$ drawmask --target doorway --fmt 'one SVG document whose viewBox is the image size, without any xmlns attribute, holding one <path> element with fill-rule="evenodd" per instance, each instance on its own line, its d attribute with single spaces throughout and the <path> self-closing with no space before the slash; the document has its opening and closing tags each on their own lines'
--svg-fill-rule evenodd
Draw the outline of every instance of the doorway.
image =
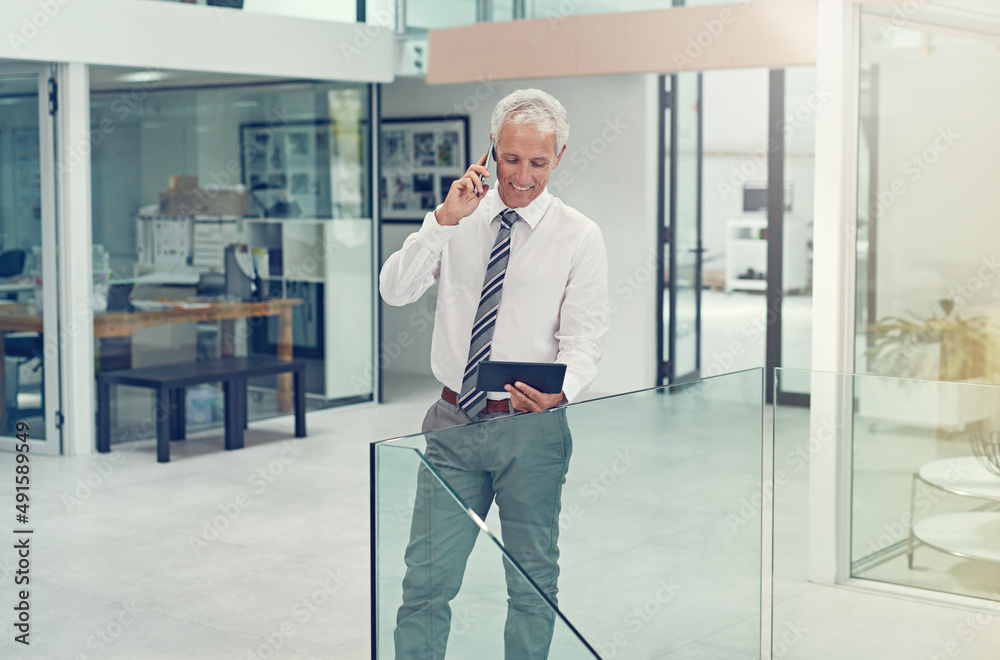
<svg viewBox="0 0 1000 660">
<path fill-rule="evenodd" d="M 773 370 L 778 366 L 808 369 L 811 364 L 811 265 L 814 140 L 814 67 L 752 69 L 687 72 L 661 77 L 661 130 L 660 245 L 663 256 L 658 337 L 658 384 L 676 383 L 766 365 L 768 402 L 773 398 Z M 779 393 L 783 403 L 805 403 L 794 381 L 782 379 L 781 386 L 792 391 Z"/>
</svg>

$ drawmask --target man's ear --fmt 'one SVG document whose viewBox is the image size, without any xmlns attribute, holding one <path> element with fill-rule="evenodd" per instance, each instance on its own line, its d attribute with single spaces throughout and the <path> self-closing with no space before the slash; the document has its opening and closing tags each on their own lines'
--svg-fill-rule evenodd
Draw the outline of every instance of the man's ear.
<svg viewBox="0 0 1000 660">
<path fill-rule="evenodd" d="M 552 170 L 553 169 L 558 166 L 565 151 L 566 147 L 566 145 L 565 144 L 559 152 L 552 166 Z"/>
</svg>

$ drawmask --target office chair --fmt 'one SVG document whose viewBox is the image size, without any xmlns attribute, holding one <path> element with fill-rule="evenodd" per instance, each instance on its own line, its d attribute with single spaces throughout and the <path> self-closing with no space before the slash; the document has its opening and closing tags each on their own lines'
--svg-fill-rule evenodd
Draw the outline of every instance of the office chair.
<svg viewBox="0 0 1000 660">
<path fill-rule="evenodd" d="M 8 386 L 13 385 L 14 392 L 13 401 L 13 406 L 8 406 L 8 425 L 12 428 L 16 421 L 29 417 L 40 417 L 44 415 L 44 399 L 45 383 L 44 370 L 41 376 L 41 384 L 42 404 L 36 408 L 20 408 L 17 403 L 17 394 L 20 389 L 20 367 L 37 358 L 38 362 L 32 371 L 37 372 L 43 368 L 44 345 L 42 335 L 38 333 L 13 333 L 5 339 L 4 346 L 5 357 L 17 358 L 14 367 L 15 375 L 7 381 Z"/>
<path fill-rule="evenodd" d="M 26 251 L 19 249 L 14 249 L 0 253 L 0 278 L 5 278 L 14 277 L 22 274 L 23 272 L 26 259 Z"/>
</svg>

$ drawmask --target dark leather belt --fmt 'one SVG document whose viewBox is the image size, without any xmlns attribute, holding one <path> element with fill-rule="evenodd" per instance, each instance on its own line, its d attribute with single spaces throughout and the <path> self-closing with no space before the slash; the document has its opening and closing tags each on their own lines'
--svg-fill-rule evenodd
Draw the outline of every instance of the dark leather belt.
<svg viewBox="0 0 1000 660">
<path fill-rule="evenodd" d="M 504 412 L 506 413 L 511 412 L 510 399 L 503 399 L 501 400 L 487 400 L 485 411 L 489 413 Z M 442 391 L 441 398 L 452 405 L 458 405 L 458 395 L 453 391 L 446 387 Z"/>
</svg>

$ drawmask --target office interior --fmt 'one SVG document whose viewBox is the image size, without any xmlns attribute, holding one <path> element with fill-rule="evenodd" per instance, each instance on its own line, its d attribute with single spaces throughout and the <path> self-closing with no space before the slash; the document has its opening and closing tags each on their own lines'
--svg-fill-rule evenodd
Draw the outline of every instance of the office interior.
<svg viewBox="0 0 1000 660">
<path fill-rule="evenodd" d="M 27 424 L 40 474 L 39 510 L 61 525 L 50 552 L 43 620 L 51 625 L 80 621 L 45 641 L 52 653 L 85 648 L 92 629 L 104 629 L 132 599 L 153 616 L 102 646 L 108 657 L 167 657 L 196 642 L 209 658 L 256 651 L 328 570 L 348 579 L 273 657 L 368 657 L 367 442 L 412 433 L 439 386 L 428 371 L 434 294 L 402 309 L 387 308 L 376 299 L 377 267 L 418 225 L 381 216 L 378 123 L 390 119 L 467 116 L 469 156 L 486 148 L 492 104 L 506 92 L 531 84 L 563 100 L 571 119 L 571 142 L 552 191 L 599 222 L 608 245 L 615 312 L 606 354 L 589 399 L 768 366 L 782 367 L 778 397 L 763 412 L 772 427 L 817 438 L 823 420 L 840 414 L 826 379 L 855 391 L 852 423 L 836 428 L 840 455 L 815 454 L 805 489 L 839 550 L 796 558 L 809 566 L 810 634 L 790 645 L 785 630 L 762 627 L 760 657 L 823 657 L 821 640 L 849 637 L 864 652 L 886 657 L 885 639 L 932 657 L 986 657 L 996 634 L 987 626 L 968 639 L 959 628 L 968 615 L 992 616 L 1000 585 L 995 552 L 925 542 L 911 554 L 915 514 L 993 514 L 996 497 L 969 497 L 953 482 L 937 490 L 925 467 L 971 457 L 970 440 L 995 437 L 996 355 L 996 265 L 992 152 L 1000 137 L 996 123 L 999 16 L 990 2 L 940 0 L 914 10 L 909 3 L 816 2 L 821 25 L 813 63 L 595 75 L 473 80 L 445 85 L 428 84 L 413 46 L 427 48 L 426 30 L 525 17 L 545 19 L 660 8 L 589 3 L 493 3 L 489 17 L 473 3 L 407 3 L 407 31 L 397 37 L 383 19 L 395 11 L 369 2 L 366 58 L 386 53 L 379 73 L 304 75 L 310 66 L 248 53 L 239 30 L 326 29 L 343 43 L 359 44 L 354 3 L 256 5 L 247 0 L 238 19 L 226 7 L 174 7 L 160 0 L 108 0 L 108 8 L 147 22 L 183 10 L 227 39 L 215 65 L 161 52 L 156 66 L 126 47 L 114 62 L 76 42 L 79 58 L 0 50 L 0 292 L 33 319 L 31 327 L 4 328 L 4 421 L 8 434 Z M 93 377 L 100 370 L 206 359 L 222 354 L 226 330 L 216 321 L 146 327 L 126 337 L 95 337 L 88 315 L 131 309 L 198 303 L 225 283 L 226 244 L 246 244 L 269 297 L 294 300 L 292 355 L 308 362 L 309 437 L 292 448 L 275 378 L 251 382 L 246 450 L 221 451 L 222 395 L 218 386 L 190 388 L 185 402 L 191 442 L 174 446 L 175 463 L 159 466 L 153 459 L 153 398 L 147 391 L 119 387 L 114 398 L 114 452 L 94 454 Z M 248 508 L 227 543 L 200 555 L 188 543 L 258 470 L 275 462 L 295 478 L 264 481 L 263 506 Z M 659 148 L 662 88 L 678 93 L 677 182 L 672 189 Z M 235 354 L 272 355 L 279 351 L 276 321 L 236 321 Z M 770 118 L 784 118 L 779 213 L 768 203 Z M 672 203 L 696 231 L 672 262 L 662 233 Z M 204 214 L 167 213 L 171 199 L 193 189 L 211 191 Z M 769 550 L 779 554 L 780 534 L 768 545 L 764 506 L 762 615 L 782 616 L 768 598 Z M 761 490 L 780 468 L 779 437 L 766 427 Z M 133 552 L 154 551 L 154 566 L 184 579 L 154 578 L 150 566 L 117 554 L 104 535 Z M 284 587 L 258 574 L 285 557 L 303 574 Z M 75 576 L 63 555 L 81 542 L 90 574 Z M 103 555 L 120 557 L 135 587 L 98 566 Z M 126 520 L 151 538 L 138 545 L 117 528 Z M 59 82 L 57 118 L 48 115 L 49 78 Z M 275 590 L 281 608 L 256 598 L 248 585 Z M 0 444 L 0 463 L 13 467 L 15 439 Z M 781 263 L 781 289 L 768 289 L 768 265 Z M 782 227 L 780 251 L 767 244 L 775 214 Z M 101 603 L 91 616 L 76 620 L 90 593 Z M 206 600 L 204 610 L 183 603 L 192 588 Z M 292 523 L 280 511 L 309 499 Z M 832 466 L 849 476 L 839 481 L 817 477 Z M 707 651 L 692 646 L 670 649 L 672 658 Z M 27 3 L 5 8 L 19 25 Z M 223 546 L 243 554 L 228 570 Z M 857 629 L 862 617 L 879 622 L 881 630 Z M 172 631 L 191 636 L 186 642 L 163 641 Z M 280 528 L 284 542 L 257 532 Z M 337 52 L 343 71 L 358 63 Z M 965 389 L 925 383 L 958 381 Z"/>
<path fill-rule="evenodd" d="M 220 293 L 228 281 L 226 245 L 241 244 L 248 246 L 257 274 L 260 299 L 301 299 L 292 311 L 292 356 L 307 361 L 307 398 L 310 409 L 372 400 L 372 378 L 363 379 L 363 357 L 371 353 L 371 258 L 373 237 L 367 162 L 371 141 L 367 86 L 230 78 L 197 74 L 95 67 L 91 69 L 91 125 L 102 137 L 91 153 L 94 208 L 94 250 L 103 267 L 94 269 L 95 285 L 101 281 L 133 283 L 129 303 L 151 309 L 161 300 L 196 300 Z M 219 357 L 220 343 L 218 323 L 185 323 L 144 328 L 118 345 L 108 340 L 96 345 L 98 369 L 128 368 Z M 150 414 L 154 401 L 151 393 L 119 387 L 114 414 L 120 434 Z M 249 332 L 235 334 L 237 355 L 264 355 L 278 352 L 277 319 L 271 317 Z M 194 423 L 223 423 L 221 387 L 205 385 L 187 390 L 188 404 L 202 409 Z M 250 418 L 275 412 L 274 384 L 258 378 L 252 385 Z M 193 217 L 184 213 L 185 191 L 176 189 L 178 179 L 186 179 L 192 190 L 210 190 Z M 145 406 L 135 399 L 145 395 Z"/>
</svg>

